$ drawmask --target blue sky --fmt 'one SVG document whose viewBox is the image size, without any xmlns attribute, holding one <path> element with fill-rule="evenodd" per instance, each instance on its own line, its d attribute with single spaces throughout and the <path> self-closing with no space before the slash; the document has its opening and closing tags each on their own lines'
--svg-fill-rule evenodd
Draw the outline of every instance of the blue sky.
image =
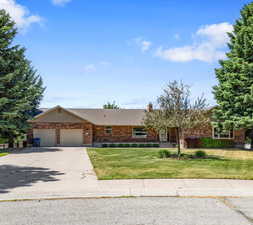
<svg viewBox="0 0 253 225">
<path fill-rule="evenodd" d="M 0 0 L 0 8 L 5 8 L 16 22 L 20 32 L 15 41 L 27 48 L 27 56 L 43 78 L 44 84 L 47 88 L 41 106 L 48 107 L 59 105 L 66 107 L 79 107 L 100 108 L 107 101 L 115 101 L 123 108 L 144 108 L 150 101 L 154 102 L 168 82 L 174 80 L 182 80 L 191 86 L 193 97 L 204 94 L 210 105 L 216 104 L 212 94 L 212 87 L 216 82 L 214 70 L 218 65 L 218 59 L 224 58 L 227 39 L 226 32 L 233 30 L 231 25 L 239 16 L 240 10 L 243 5 L 250 2 L 245 0 L 212 0 L 208 1 L 198 0 L 93 0 L 15 0 Z"/>
</svg>

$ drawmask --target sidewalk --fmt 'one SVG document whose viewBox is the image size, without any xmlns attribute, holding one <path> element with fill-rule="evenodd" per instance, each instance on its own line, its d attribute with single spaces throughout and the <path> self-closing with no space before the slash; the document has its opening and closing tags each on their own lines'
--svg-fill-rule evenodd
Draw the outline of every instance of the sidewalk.
<svg viewBox="0 0 253 225">
<path fill-rule="evenodd" d="M 92 182 L 86 183 L 84 178 L 84 184 L 78 187 L 73 187 L 72 190 L 68 189 L 52 189 L 50 190 L 44 186 L 46 188 L 37 189 L 39 188 L 24 187 L 18 190 L 12 190 L 11 192 L 0 194 L 0 200 L 37 199 L 67 198 L 89 198 L 112 197 L 125 197 L 129 196 L 136 197 L 144 196 L 148 197 L 153 196 L 180 197 L 253 197 L 253 181 L 241 180 L 226 180 L 182 179 L 161 179 L 119 180 L 97 181 L 93 180 Z"/>
</svg>

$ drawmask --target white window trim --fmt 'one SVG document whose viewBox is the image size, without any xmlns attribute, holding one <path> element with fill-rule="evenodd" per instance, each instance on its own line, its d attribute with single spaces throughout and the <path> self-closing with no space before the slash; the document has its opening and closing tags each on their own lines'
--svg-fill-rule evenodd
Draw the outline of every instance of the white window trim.
<svg viewBox="0 0 253 225">
<path fill-rule="evenodd" d="M 137 129 L 139 127 L 136 127 L 132 128 L 132 137 L 135 138 L 141 138 L 139 139 L 143 138 L 147 138 L 147 132 L 146 130 L 146 135 L 135 135 L 134 133 L 134 129 Z"/>
<path fill-rule="evenodd" d="M 212 132 L 212 138 L 215 139 L 234 139 L 234 134 L 235 136 L 234 131 L 233 129 L 233 137 L 231 137 L 231 136 L 230 133 L 231 134 L 229 130 L 229 136 L 230 137 L 220 137 L 220 134 L 218 134 L 218 137 L 215 137 L 214 133 L 215 135 L 215 127 L 213 127 Z"/>
<path fill-rule="evenodd" d="M 108 135 L 112 135 L 113 130 L 112 127 L 113 126 L 106 126 L 104 129 L 105 134 Z M 108 134 L 107 131 L 110 130 L 110 131 Z"/>
</svg>

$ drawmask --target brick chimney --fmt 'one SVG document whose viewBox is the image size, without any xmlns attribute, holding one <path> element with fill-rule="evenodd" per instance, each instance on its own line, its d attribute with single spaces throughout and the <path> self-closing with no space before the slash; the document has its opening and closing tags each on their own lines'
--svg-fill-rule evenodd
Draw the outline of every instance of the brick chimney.
<svg viewBox="0 0 253 225">
<path fill-rule="evenodd" d="M 147 111 L 149 112 L 153 111 L 153 104 L 150 102 L 147 107 Z"/>
</svg>

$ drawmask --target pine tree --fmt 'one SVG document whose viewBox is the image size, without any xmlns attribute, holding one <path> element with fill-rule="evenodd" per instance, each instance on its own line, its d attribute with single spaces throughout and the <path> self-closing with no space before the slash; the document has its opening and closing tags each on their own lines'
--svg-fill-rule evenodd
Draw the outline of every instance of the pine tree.
<svg viewBox="0 0 253 225">
<path fill-rule="evenodd" d="M 253 128 L 253 3 L 244 6 L 241 12 L 241 16 L 235 23 L 233 27 L 233 32 L 228 34 L 230 38 L 230 41 L 228 45 L 230 51 L 226 54 L 228 58 L 220 61 L 221 68 L 216 69 L 216 76 L 218 80 L 218 85 L 214 87 L 214 94 L 218 105 L 214 112 L 214 125 L 223 129 Z"/>
<path fill-rule="evenodd" d="M 0 10 L 0 136 L 8 138 L 10 144 L 12 145 L 15 138 L 16 138 L 27 132 L 29 125 L 27 121 L 36 113 L 38 107 L 44 91 L 41 78 L 33 68 L 30 63 L 26 58 L 24 54 L 26 50 L 18 45 L 11 45 L 17 33 L 17 29 L 15 28 L 15 24 L 4 10 Z"/>
</svg>

